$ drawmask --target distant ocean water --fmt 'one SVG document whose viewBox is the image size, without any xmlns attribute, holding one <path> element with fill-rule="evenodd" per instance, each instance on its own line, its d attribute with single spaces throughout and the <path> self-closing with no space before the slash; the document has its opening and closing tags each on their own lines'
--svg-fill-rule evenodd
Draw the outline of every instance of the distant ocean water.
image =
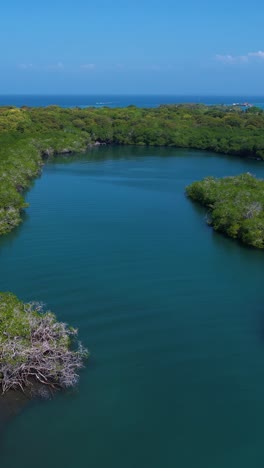
<svg viewBox="0 0 264 468">
<path fill-rule="evenodd" d="M 25 105 L 35 107 L 43 107 L 51 105 L 58 105 L 62 107 L 90 107 L 88 106 L 101 107 L 105 106 L 112 107 L 125 107 L 131 105 L 135 105 L 139 107 L 145 107 L 152 108 L 157 107 L 162 104 L 191 103 L 203 103 L 208 105 L 221 104 L 226 104 L 231 105 L 234 103 L 242 103 L 247 102 L 253 105 L 258 106 L 264 109 L 264 96 L 257 96 L 251 97 L 246 95 L 240 96 L 228 96 L 178 95 L 0 95 L 0 105 L 13 105 L 19 107 Z"/>
</svg>

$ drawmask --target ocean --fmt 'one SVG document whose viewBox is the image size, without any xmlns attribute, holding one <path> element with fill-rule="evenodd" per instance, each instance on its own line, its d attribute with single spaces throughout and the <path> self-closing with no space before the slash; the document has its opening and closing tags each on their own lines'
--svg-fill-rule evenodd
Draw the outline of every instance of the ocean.
<svg viewBox="0 0 264 468">
<path fill-rule="evenodd" d="M 163 104 L 189 103 L 203 103 L 208 105 L 221 104 L 231 105 L 234 103 L 242 103 L 247 102 L 253 105 L 258 106 L 264 109 L 264 96 L 250 96 L 246 95 L 240 96 L 224 96 L 186 95 L 169 95 L 164 94 L 160 95 L 0 95 L 0 106 L 10 105 L 20 107 L 25 105 L 35 107 L 43 107 L 51 105 L 57 105 L 63 107 L 101 107 L 105 106 L 110 107 L 125 107 L 131 105 L 135 105 L 139 107 L 143 107 L 152 108 L 157 107 Z"/>
</svg>

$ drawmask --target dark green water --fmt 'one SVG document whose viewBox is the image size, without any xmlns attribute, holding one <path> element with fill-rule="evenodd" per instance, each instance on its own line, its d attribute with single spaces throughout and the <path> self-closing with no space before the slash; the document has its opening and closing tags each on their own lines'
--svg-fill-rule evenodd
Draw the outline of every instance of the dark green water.
<svg viewBox="0 0 264 468">
<path fill-rule="evenodd" d="M 63 159 L 47 165 L 27 197 L 30 204 L 24 224 L 15 232 L 0 241 L 0 264 L 1 290 L 12 290 L 24 300 L 43 300 L 61 319 L 79 327 L 81 339 L 92 353 L 92 358 L 82 374 L 78 390 L 60 395 L 52 401 L 32 404 L 9 423 L 2 436 L 0 447 L 0 468 L 28 467 L 49 468 L 85 467 L 96 468 L 256 468 L 264 466 L 264 285 L 263 252 L 248 249 L 213 232 L 204 222 L 205 211 L 185 198 L 184 189 L 187 184 L 208 175 L 223 176 L 249 171 L 264 178 L 264 163 L 196 152 L 168 149 L 102 148 L 75 160 Z"/>
</svg>

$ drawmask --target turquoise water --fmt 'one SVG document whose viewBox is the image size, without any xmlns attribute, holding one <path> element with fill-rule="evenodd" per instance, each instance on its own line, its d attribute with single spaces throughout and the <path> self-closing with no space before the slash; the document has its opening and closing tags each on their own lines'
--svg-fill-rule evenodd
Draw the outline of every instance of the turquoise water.
<svg viewBox="0 0 264 468">
<path fill-rule="evenodd" d="M 264 178 L 264 163 L 193 151 L 171 149 L 101 148 L 75 158 L 61 158 L 47 165 L 27 196 L 30 206 L 20 229 L 0 240 L 0 266 L 1 290 L 11 290 L 24 300 L 42 300 L 57 313 L 58 318 L 79 327 L 81 339 L 91 352 L 91 359 L 81 376 L 79 388 L 47 402 L 34 402 L 7 426 L 0 443 L 0 468 L 28 467 L 155 468 L 256 468 L 264 466 L 264 323 L 263 252 L 246 248 L 213 232 L 204 222 L 205 210 L 193 204 L 183 195 L 186 184 L 208 175 L 223 176 L 249 171 Z"/>
</svg>

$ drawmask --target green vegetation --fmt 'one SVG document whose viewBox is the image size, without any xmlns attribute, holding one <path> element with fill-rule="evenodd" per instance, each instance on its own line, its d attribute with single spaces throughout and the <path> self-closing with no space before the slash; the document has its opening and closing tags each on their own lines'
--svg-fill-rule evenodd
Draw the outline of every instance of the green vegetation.
<svg viewBox="0 0 264 468">
<path fill-rule="evenodd" d="M 43 108 L 30 108 L 0 107 L 0 235 L 10 231 L 19 224 L 21 212 L 26 206 L 21 193 L 29 187 L 31 180 L 38 175 L 44 160 L 54 154 L 85 151 L 89 145 L 97 143 L 132 145 L 172 146 L 208 150 L 242 156 L 264 159 L 264 112 L 257 108 L 251 108 L 244 112 L 239 108 L 221 106 L 211 107 L 200 105 L 168 105 L 153 109 L 142 109 L 132 106 L 125 108 L 89 108 L 83 109 L 77 108 L 65 109 L 54 106 Z"/>
<path fill-rule="evenodd" d="M 76 371 L 83 366 L 83 361 L 87 356 L 87 352 L 80 344 L 73 350 L 73 345 L 77 335 L 77 330 L 70 328 L 65 324 L 57 321 L 55 316 L 50 312 L 43 313 L 43 305 L 36 303 L 24 304 L 13 295 L 9 293 L 0 293 L 0 387 L 4 393 L 11 389 L 19 389 L 23 390 L 36 382 L 54 388 L 62 388 L 74 386 L 79 378 Z"/>
<path fill-rule="evenodd" d="M 7 233 L 20 223 L 22 210 L 27 206 L 22 195 L 40 171 L 45 159 L 57 154 L 84 151 L 91 145 L 100 144 L 166 146 L 201 149 L 253 158 L 264 159 L 264 111 L 253 107 L 244 112 L 240 109 L 221 106 L 211 107 L 200 105 L 168 105 L 153 109 L 142 109 L 131 106 L 127 108 L 111 108 L 64 109 L 54 106 L 43 108 L 30 108 L 0 107 L 0 235 Z M 87 352 L 80 346 L 73 350 L 72 342 L 76 336 L 76 331 L 57 321 L 51 312 L 43 313 L 40 304 L 24 304 L 11 294 L 0 293 L 0 386 L 4 392 L 12 388 L 25 390 L 33 381 L 53 387 L 67 387 L 75 384 L 78 377 L 76 372 L 82 365 Z M 209 208 L 211 215 L 211 223 L 215 229 L 254 247 L 264 248 L 264 182 L 257 180 L 247 173 L 238 177 L 231 177 L 220 180 L 209 178 L 193 184 L 187 188 L 188 195 Z"/>
<path fill-rule="evenodd" d="M 242 174 L 242 175 L 217 179 L 212 177 L 208 177 L 199 182 L 195 182 L 188 186 L 186 190 L 188 196 L 192 199 L 209 208 L 209 222 L 215 230 L 224 233 L 230 237 L 238 239 L 248 245 L 258 248 L 264 248 L 264 180 L 259 180 L 250 174 Z"/>
</svg>

